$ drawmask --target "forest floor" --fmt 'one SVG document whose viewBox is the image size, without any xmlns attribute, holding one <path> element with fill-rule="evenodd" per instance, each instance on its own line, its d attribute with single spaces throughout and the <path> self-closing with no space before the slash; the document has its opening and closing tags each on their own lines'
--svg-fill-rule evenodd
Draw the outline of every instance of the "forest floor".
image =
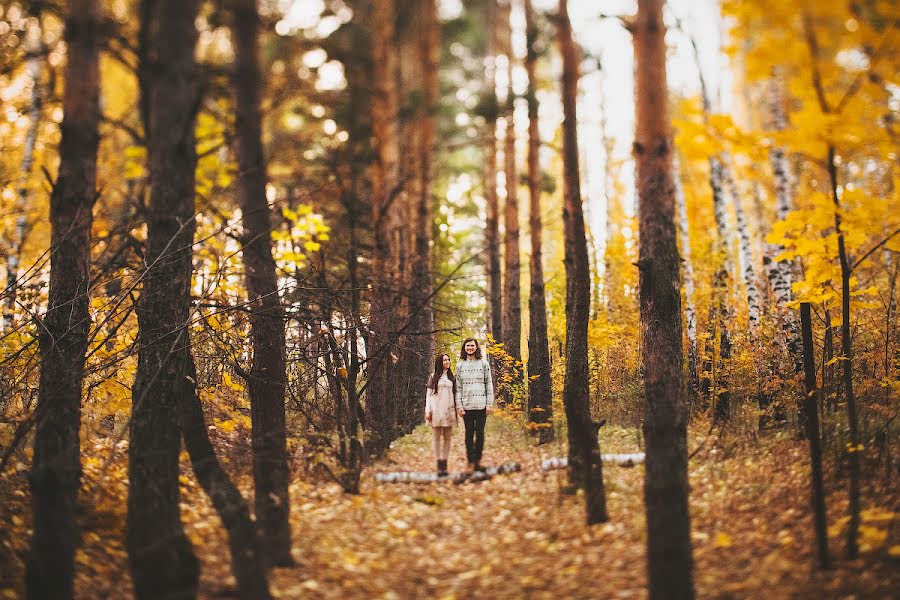
<svg viewBox="0 0 900 600">
<path fill-rule="evenodd" d="M 524 470 L 477 483 L 379 484 L 372 477 L 377 471 L 433 470 L 429 430 L 424 426 L 394 443 L 386 457 L 365 469 L 360 496 L 345 495 L 336 484 L 297 479 L 291 486 L 294 567 L 274 570 L 270 579 L 273 595 L 282 598 L 645 598 L 645 526 L 642 493 L 643 468 L 604 467 L 610 522 L 586 528 L 581 496 L 564 495 L 565 470 L 541 471 L 541 459 L 565 454 L 561 442 L 537 447 L 511 415 L 500 413 L 488 419 L 485 465 L 518 461 Z M 836 568 L 825 574 L 813 568 L 811 520 L 808 507 L 808 472 L 805 443 L 782 433 L 753 438 L 711 439 L 690 463 L 691 505 L 697 597 L 722 599 L 739 598 L 891 598 L 900 587 L 897 527 L 898 496 L 886 477 L 884 487 L 866 489 L 862 557 L 854 561 L 844 560 L 841 527 L 847 506 L 840 481 L 830 481 L 829 517 Z M 85 458 L 85 504 L 90 507 L 82 517 L 84 540 L 77 556 L 77 598 L 127 598 L 132 596 L 123 539 L 127 487 L 124 442 L 109 461 L 111 446 L 95 445 L 94 451 L 105 450 L 107 458 Z M 201 598 L 233 597 L 234 586 L 223 528 L 186 464 L 182 472 L 183 518 L 202 565 Z M 17 598 L 22 590 L 22 565 L 30 532 L 25 467 L 21 463 L 0 478 L 0 597 Z M 636 430 L 606 426 L 600 439 L 604 453 L 638 451 Z M 246 452 L 218 438 L 219 455 L 234 457 L 228 468 L 246 473 Z M 461 428 L 456 429 L 450 463 L 452 471 L 465 467 Z M 245 474 L 240 480 L 247 497 L 251 482 Z M 690 445 L 694 448 L 706 434 L 705 428 Z"/>
</svg>

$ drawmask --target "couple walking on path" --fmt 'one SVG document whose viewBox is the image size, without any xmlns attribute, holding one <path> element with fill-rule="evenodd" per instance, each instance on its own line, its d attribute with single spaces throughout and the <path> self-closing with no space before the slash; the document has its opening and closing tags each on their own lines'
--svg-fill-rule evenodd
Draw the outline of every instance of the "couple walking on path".
<svg viewBox="0 0 900 600">
<path fill-rule="evenodd" d="M 452 371 L 451 359 L 448 354 L 441 354 L 435 359 L 434 371 L 428 382 L 426 394 L 425 420 L 433 429 L 434 451 L 436 459 L 438 475 L 446 475 L 453 428 L 462 416 L 465 428 L 466 453 L 469 469 L 474 472 L 483 470 L 481 465 L 486 419 L 494 406 L 493 385 L 490 366 L 483 356 L 478 343 L 474 338 L 468 338 L 463 342 L 456 374 Z"/>
</svg>

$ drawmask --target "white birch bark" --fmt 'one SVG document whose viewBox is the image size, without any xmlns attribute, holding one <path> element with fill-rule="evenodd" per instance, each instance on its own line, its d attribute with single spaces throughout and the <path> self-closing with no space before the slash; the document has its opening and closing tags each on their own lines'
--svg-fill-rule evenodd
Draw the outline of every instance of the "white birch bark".
<svg viewBox="0 0 900 600">
<path fill-rule="evenodd" d="M 694 300 L 695 296 L 695 284 L 686 203 L 680 172 L 680 163 L 676 156 L 673 162 L 673 179 L 675 183 L 675 187 L 679 235 L 681 244 L 681 254 L 684 264 L 683 273 L 684 279 L 686 327 L 689 344 L 689 371 L 692 382 L 697 380 L 697 365 L 698 353 L 696 309 Z"/>
<path fill-rule="evenodd" d="M 729 157 L 725 154 L 723 169 L 724 177 L 735 213 L 739 246 L 739 269 L 746 289 L 749 313 L 749 326 L 751 335 L 754 342 L 758 337 L 758 330 L 761 318 L 760 295 L 754 264 L 752 247 L 747 220 L 743 208 L 737 185 L 732 172 L 728 165 Z"/>
<path fill-rule="evenodd" d="M 6 286 L 3 292 L 3 314 L 0 320 L 0 333 L 10 330 L 14 324 L 14 313 L 19 284 L 19 274 L 20 254 L 24 243 L 27 224 L 28 192 L 28 181 L 32 167 L 43 99 L 40 85 L 41 67 L 41 30 L 37 19 L 31 18 L 26 32 L 24 45 L 25 51 L 25 68 L 31 83 L 31 100 L 29 110 L 29 127 L 26 136 L 21 167 L 19 186 L 14 211 L 18 214 L 13 232 L 9 240 L 6 261 Z"/>
<path fill-rule="evenodd" d="M 767 243 L 765 248 L 764 263 L 783 330 L 786 336 L 789 350 L 796 357 L 795 366 L 803 366 L 799 359 L 801 346 L 799 329 L 794 311 L 787 309 L 786 304 L 792 300 L 792 267 L 789 261 L 775 261 L 778 255 L 784 251 L 784 246 Z M 774 177 L 776 208 L 776 220 L 784 220 L 792 209 L 793 199 L 789 162 L 783 150 L 774 144 L 769 154 Z M 769 107 L 770 126 L 773 131 L 780 131 L 786 129 L 787 121 L 784 107 L 783 84 L 776 71 L 770 82 Z"/>
</svg>

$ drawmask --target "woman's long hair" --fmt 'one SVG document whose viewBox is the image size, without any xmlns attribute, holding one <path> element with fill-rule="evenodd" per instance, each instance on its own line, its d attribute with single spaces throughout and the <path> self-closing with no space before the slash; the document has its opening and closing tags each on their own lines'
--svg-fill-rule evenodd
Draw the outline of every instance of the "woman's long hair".
<svg viewBox="0 0 900 600">
<path fill-rule="evenodd" d="M 465 350 L 466 343 L 473 342 L 476 344 L 475 359 L 482 359 L 482 352 L 479 344 L 476 338 L 468 338 L 463 341 L 460 352 L 460 360 L 467 360 L 468 356 Z"/>
<path fill-rule="evenodd" d="M 434 367 L 434 371 L 430 379 L 428 386 L 437 394 L 438 383 L 443 373 L 443 359 L 445 356 L 449 359 L 450 358 L 448 354 L 440 354 L 436 356 Z M 452 382 L 454 397 L 456 392 L 456 378 L 451 368 L 447 368 L 447 377 Z"/>
</svg>

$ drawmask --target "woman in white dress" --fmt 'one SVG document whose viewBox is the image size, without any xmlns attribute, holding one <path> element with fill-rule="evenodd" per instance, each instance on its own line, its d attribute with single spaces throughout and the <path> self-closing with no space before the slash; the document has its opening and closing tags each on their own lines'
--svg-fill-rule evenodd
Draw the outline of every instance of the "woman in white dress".
<svg viewBox="0 0 900 600">
<path fill-rule="evenodd" d="M 426 393 L 425 418 L 427 423 L 433 427 L 433 443 L 438 475 L 443 476 L 448 475 L 447 465 L 452 436 L 452 429 L 457 420 L 456 399 L 456 378 L 451 369 L 451 362 L 449 354 L 443 354 L 436 357 L 433 374 L 429 380 Z"/>
</svg>

